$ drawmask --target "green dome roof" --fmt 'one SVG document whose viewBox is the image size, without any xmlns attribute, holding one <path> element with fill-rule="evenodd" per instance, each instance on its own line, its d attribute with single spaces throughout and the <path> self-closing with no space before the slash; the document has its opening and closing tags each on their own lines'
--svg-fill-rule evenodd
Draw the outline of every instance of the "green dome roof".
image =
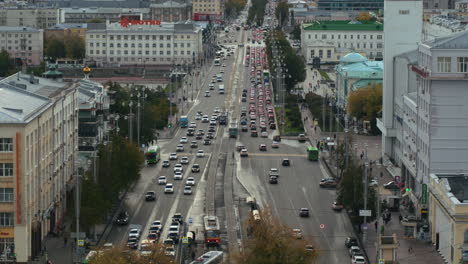
<svg viewBox="0 0 468 264">
<path fill-rule="evenodd" d="M 351 63 L 364 62 L 368 60 L 366 57 L 360 54 L 356 53 L 349 53 L 341 58 L 340 61 L 342 63 L 348 64 Z"/>
</svg>

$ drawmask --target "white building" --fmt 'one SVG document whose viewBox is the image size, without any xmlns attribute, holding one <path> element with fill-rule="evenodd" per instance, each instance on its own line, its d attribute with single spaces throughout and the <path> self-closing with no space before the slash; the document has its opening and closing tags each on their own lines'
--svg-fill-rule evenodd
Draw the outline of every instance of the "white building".
<svg viewBox="0 0 468 264">
<path fill-rule="evenodd" d="M 92 19 L 98 19 L 103 22 L 108 21 L 112 22 L 116 22 L 120 21 L 122 17 L 126 17 L 142 19 L 150 19 L 150 8 L 129 8 L 107 7 L 99 7 L 79 8 L 73 7 L 71 8 L 61 8 L 60 13 L 61 23 L 86 23 Z"/>
<path fill-rule="evenodd" d="M 42 29 L 38 29 L 27 27 L 14 27 L 0 26 L 0 50 L 4 50 L 8 52 L 11 57 L 16 60 L 15 64 L 22 65 L 20 64 L 33 65 L 38 65 L 42 62 L 44 45 L 44 32 Z"/>
<path fill-rule="evenodd" d="M 59 9 L 53 8 L 48 9 L 44 8 L 29 8 L 27 9 L 21 8 L 17 9 L 0 9 L 0 26 L 19 27 L 30 27 L 40 29 L 44 29 L 55 26 L 55 25 L 60 23 L 60 14 Z"/>
<path fill-rule="evenodd" d="M 361 23 L 354 21 L 316 21 L 310 24 L 303 24 L 301 28 L 301 44 L 303 55 L 308 63 L 311 63 L 314 57 L 318 57 L 323 61 L 338 61 L 343 56 L 349 53 L 354 52 L 363 54 L 370 59 L 383 58 L 384 37 L 383 31 L 384 25 L 378 22 Z"/>
<path fill-rule="evenodd" d="M 65 213 L 67 192 L 73 186 L 74 166 L 78 135 L 78 96 L 75 85 L 64 83 L 17 73 L 0 81 L 0 148 L 0 197 L 2 204 L 0 208 L 0 229 L 2 233 L 0 240 L 0 251 L 8 250 L 13 242 L 18 263 L 26 263 L 30 259 L 40 254 L 43 247 L 43 240 L 49 232 L 57 232 L 63 222 Z"/>
<path fill-rule="evenodd" d="M 131 24 L 124 26 L 118 23 L 107 23 L 104 29 L 87 30 L 86 35 L 86 59 L 93 60 L 99 65 L 107 64 L 130 65 L 154 65 L 180 63 L 185 63 L 190 64 L 195 60 L 202 58 L 202 29 L 193 24 L 185 23 L 162 23 L 158 25 L 152 21 L 143 21 L 148 24 L 131 25 Z"/>
</svg>

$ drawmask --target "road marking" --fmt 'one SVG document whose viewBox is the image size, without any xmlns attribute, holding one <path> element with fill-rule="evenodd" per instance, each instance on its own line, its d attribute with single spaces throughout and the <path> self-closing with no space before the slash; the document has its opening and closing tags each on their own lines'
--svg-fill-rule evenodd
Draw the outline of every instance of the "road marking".
<svg viewBox="0 0 468 264">
<path fill-rule="evenodd" d="M 274 157 L 308 157 L 304 154 L 291 154 L 273 153 L 250 153 L 247 155 L 252 156 L 262 156 L 269 157 L 267 156 Z"/>
</svg>

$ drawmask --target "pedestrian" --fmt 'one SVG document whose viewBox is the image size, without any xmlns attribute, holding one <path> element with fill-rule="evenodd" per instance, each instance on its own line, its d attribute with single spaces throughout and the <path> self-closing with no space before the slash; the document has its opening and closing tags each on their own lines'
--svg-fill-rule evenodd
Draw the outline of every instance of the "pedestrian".
<svg viewBox="0 0 468 264">
<path fill-rule="evenodd" d="M 64 248 L 67 244 L 67 237 L 65 234 L 64 239 Z"/>
<path fill-rule="evenodd" d="M 383 176 L 383 172 L 380 172 L 380 176 L 382 179 Z"/>
<path fill-rule="evenodd" d="M 413 249 L 411 245 L 408 247 L 408 252 L 411 253 L 412 253 Z"/>
<path fill-rule="evenodd" d="M 314 133 L 316 133 L 316 127 L 314 127 Z"/>
<path fill-rule="evenodd" d="M 375 228 L 377 232 L 378 230 L 377 231 L 378 226 L 378 220 L 376 220 L 375 223 Z"/>
<path fill-rule="evenodd" d="M 363 151 L 360 155 L 360 159 L 362 160 L 364 155 Z"/>
<path fill-rule="evenodd" d="M 403 218 L 401 214 L 399 216 L 399 221 L 401 222 Z"/>
</svg>

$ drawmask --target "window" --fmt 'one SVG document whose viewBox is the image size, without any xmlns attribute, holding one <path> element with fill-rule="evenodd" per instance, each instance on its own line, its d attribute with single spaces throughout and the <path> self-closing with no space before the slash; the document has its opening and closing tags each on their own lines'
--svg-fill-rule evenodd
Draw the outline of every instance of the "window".
<svg viewBox="0 0 468 264">
<path fill-rule="evenodd" d="M 5 177 L 9 176 L 13 176 L 13 163 L 0 163 L 0 176 L 4 176 Z"/>
<path fill-rule="evenodd" d="M 145 46 L 147 48 L 149 48 L 149 43 L 146 43 Z"/>
<path fill-rule="evenodd" d="M 164 36 L 160 35 L 159 38 L 159 40 L 163 40 Z"/>
<path fill-rule="evenodd" d="M 321 50 L 319 50 L 319 56 L 321 59 L 323 55 L 323 51 Z"/>
<path fill-rule="evenodd" d="M 119 43 L 117 43 L 117 48 L 121 48 L 121 44 Z"/>
<path fill-rule="evenodd" d="M 373 35 L 370 35 L 370 39 L 373 39 Z"/>
<path fill-rule="evenodd" d="M 322 39 L 326 39 L 326 34 L 322 34 Z"/>
<path fill-rule="evenodd" d="M 181 47 L 184 48 L 184 43 L 181 43 Z"/>
<path fill-rule="evenodd" d="M 190 48 L 191 46 L 191 44 L 189 43 L 187 43 L 187 48 Z"/>
<path fill-rule="evenodd" d="M 131 40 L 135 40 L 135 35 L 132 35 L 131 38 Z"/>
<path fill-rule="evenodd" d="M 174 48 L 177 48 L 178 47 L 178 43 L 174 43 Z"/>
<path fill-rule="evenodd" d="M 457 72 L 464 72 L 464 73 L 468 72 L 468 57 L 457 57 Z"/>
<path fill-rule="evenodd" d="M 311 39 L 311 34 L 308 34 L 308 39 Z"/>
<path fill-rule="evenodd" d="M 377 49 L 381 49 L 383 47 L 382 43 L 377 43 Z"/>
<path fill-rule="evenodd" d="M 153 43 L 152 47 L 154 48 L 158 47 L 156 45 L 156 43 Z"/>
<path fill-rule="evenodd" d="M 353 39 L 353 35 L 350 35 L 350 39 Z"/>
<path fill-rule="evenodd" d="M 149 40 L 149 35 L 146 35 L 145 38 L 145 40 Z"/>
<path fill-rule="evenodd" d="M 138 35 L 138 40 L 142 40 L 142 35 Z"/>
<path fill-rule="evenodd" d="M 466 229 L 464 233 L 464 240 L 463 244 L 468 244 L 468 229 Z"/>
<path fill-rule="evenodd" d="M 0 188 L 0 202 L 10 202 L 14 201 L 13 188 Z"/>
<path fill-rule="evenodd" d="M 437 58 L 438 66 L 438 72 L 451 72 L 451 57 L 439 57 Z"/>
<path fill-rule="evenodd" d="M 138 52 L 138 55 L 142 55 L 142 51 L 140 49 Z"/>
<path fill-rule="evenodd" d="M 128 51 L 126 50 L 124 50 L 124 55 L 128 55 Z"/>
<path fill-rule="evenodd" d="M 113 43 L 110 43 L 109 47 L 110 45 L 110 48 L 112 48 L 114 47 Z"/>
<path fill-rule="evenodd" d="M 14 224 L 13 217 L 13 213 L 9 212 L 4 212 L 0 213 L 0 226 L 5 227 L 9 226 L 13 226 Z"/>
<path fill-rule="evenodd" d="M 382 35 L 377 35 L 377 39 L 380 40 L 382 39 Z"/>
<path fill-rule="evenodd" d="M 338 34 L 337 37 L 339 39 L 341 39 L 341 34 Z"/>
<path fill-rule="evenodd" d="M 12 152 L 13 150 L 13 139 L 11 138 L 0 138 L 0 152 Z"/>
<path fill-rule="evenodd" d="M 110 36 L 110 40 L 114 40 L 114 36 Z"/>
<path fill-rule="evenodd" d="M 156 40 L 156 36 L 154 34 L 152 37 L 152 40 Z"/>
<path fill-rule="evenodd" d="M 327 58 L 331 58 L 331 50 L 327 50 Z"/>
<path fill-rule="evenodd" d="M 128 44 L 126 43 L 124 43 L 124 48 L 128 48 Z"/>
<path fill-rule="evenodd" d="M 170 48 L 171 46 L 171 44 L 169 43 L 167 43 L 167 48 Z"/>
<path fill-rule="evenodd" d="M 128 40 L 128 36 L 126 35 L 124 35 L 124 40 Z"/>
<path fill-rule="evenodd" d="M 160 51 L 160 55 L 163 55 L 163 51 Z"/>
<path fill-rule="evenodd" d="M 171 36 L 167 36 L 167 40 L 171 40 Z"/>
<path fill-rule="evenodd" d="M 163 48 L 164 47 L 162 43 L 160 43 L 160 48 Z"/>
<path fill-rule="evenodd" d="M 367 35 L 363 35 L 363 39 L 366 39 L 367 37 Z"/>
<path fill-rule="evenodd" d="M 311 57 L 314 57 L 315 55 L 315 50 L 311 50 Z"/>
<path fill-rule="evenodd" d="M 138 48 L 142 48 L 142 43 L 138 43 Z"/>
<path fill-rule="evenodd" d="M 402 15 L 408 15 L 409 14 L 409 10 L 399 10 L 399 14 Z"/>
<path fill-rule="evenodd" d="M 93 50 L 90 50 L 90 54 L 92 55 L 93 54 Z"/>
<path fill-rule="evenodd" d="M 344 39 L 347 39 L 347 35 L 344 35 Z"/>
<path fill-rule="evenodd" d="M 94 47 L 94 43 L 92 41 L 90 44 L 90 47 Z"/>
<path fill-rule="evenodd" d="M 135 51 L 133 49 L 131 52 L 131 55 L 135 55 Z"/>
<path fill-rule="evenodd" d="M 135 48 L 135 44 L 133 42 L 131 45 L 131 48 Z"/>
</svg>

